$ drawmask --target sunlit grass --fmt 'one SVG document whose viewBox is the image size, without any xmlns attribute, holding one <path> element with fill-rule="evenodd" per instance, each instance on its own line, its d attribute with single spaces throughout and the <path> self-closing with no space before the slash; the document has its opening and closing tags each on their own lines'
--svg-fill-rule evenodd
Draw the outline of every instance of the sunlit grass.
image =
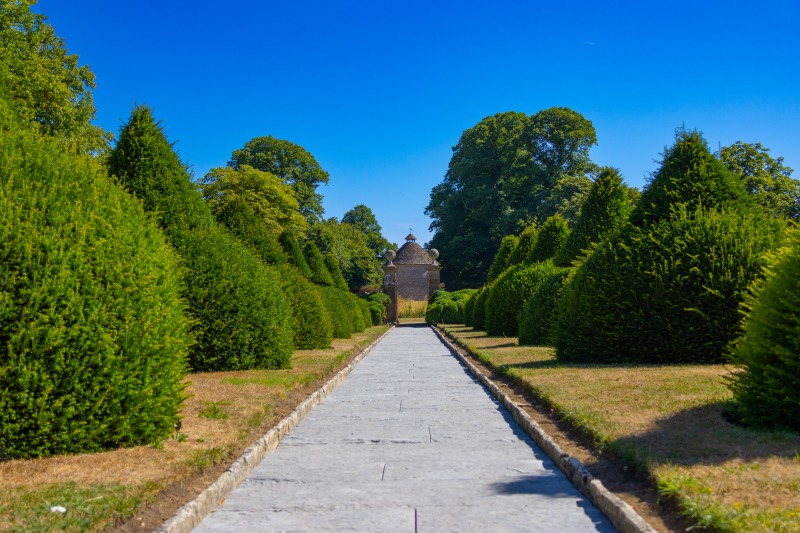
<svg viewBox="0 0 800 533">
<path fill-rule="evenodd" d="M 397 303 L 398 307 L 398 318 L 424 318 L 427 308 L 427 301 L 423 300 L 420 301 L 416 300 L 408 300 L 399 298 Z"/>
</svg>

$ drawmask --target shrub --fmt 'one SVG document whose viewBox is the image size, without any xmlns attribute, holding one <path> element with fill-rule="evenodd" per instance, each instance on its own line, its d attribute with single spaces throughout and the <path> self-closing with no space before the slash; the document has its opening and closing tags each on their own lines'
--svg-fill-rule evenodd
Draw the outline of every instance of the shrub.
<svg viewBox="0 0 800 533">
<path fill-rule="evenodd" d="M 551 343 L 551 329 L 554 311 L 559 293 L 570 271 L 568 268 L 560 268 L 542 282 L 534 294 L 526 303 L 520 315 L 519 334 L 519 344 L 544 345 Z"/>
<path fill-rule="evenodd" d="M 462 289 L 462 290 L 451 292 L 440 290 L 435 291 L 431 299 L 431 302 L 426 311 L 425 317 L 428 324 L 443 323 L 465 323 L 465 307 L 468 300 L 478 291 L 475 289 Z"/>
<path fill-rule="evenodd" d="M 735 403 L 732 414 L 743 424 L 770 428 L 786 428 L 800 432 L 800 237 L 796 232 L 791 239 L 791 244 L 771 271 L 766 281 L 758 286 L 748 303 L 750 308 L 745 324 L 743 337 L 733 355 L 732 361 L 741 367 L 731 382 Z"/>
<path fill-rule="evenodd" d="M 356 331 L 362 331 L 367 328 L 373 325 L 373 321 L 372 312 L 370 309 L 370 305 L 368 301 L 362 298 L 356 297 L 356 301 L 361 313 L 362 322 L 361 323 L 361 328 Z"/>
<path fill-rule="evenodd" d="M 493 260 L 487 275 L 487 282 L 490 282 L 494 280 L 504 271 L 509 267 L 509 263 L 513 254 L 519 243 L 519 238 L 514 235 L 508 235 L 502 239 L 500 246 Z"/>
<path fill-rule="evenodd" d="M 182 286 L 180 262 L 161 231 L 145 215 L 140 205 L 117 185 L 89 158 L 69 156 L 58 142 L 39 137 L 16 124 L 0 94 L 0 278 L 0 450 L 10 457 L 34 457 L 157 443 L 172 433 L 182 405 L 187 352 L 191 339 L 181 294 Z"/>
<path fill-rule="evenodd" d="M 371 321 L 371 325 L 377 325 L 382 324 L 386 317 L 386 308 L 381 301 L 374 300 L 367 297 L 365 299 L 370 316 Z"/>
<path fill-rule="evenodd" d="M 334 285 L 333 279 L 330 273 L 325 266 L 324 260 L 318 248 L 314 242 L 309 240 L 306 243 L 303 249 L 303 255 L 312 273 L 311 281 L 319 285 L 330 286 Z"/>
<path fill-rule="evenodd" d="M 627 226 L 617 235 L 601 244 L 578 268 L 559 300 L 553 334 L 558 357 L 567 361 L 674 363 L 708 363 L 721 361 L 726 345 L 738 335 L 740 326 L 738 307 L 747 288 L 760 274 L 763 265 L 762 254 L 777 244 L 780 232 L 776 224 L 760 216 L 743 217 L 738 213 L 677 209 L 671 218 L 655 223 L 650 228 Z"/>
<path fill-rule="evenodd" d="M 391 302 L 391 298 L 386 294 L 381 292 L 377 292 L 367 296 L 368 300 L 379 303 L 385 307 L 387 307 Z"/>
<path fill-rule="evenodd" d="M 685 205 L 690 212 L 698 208 L 725 210 L 739 210 L 748 209 L 754 205 L 742 182 L 731 173 L 720 160 L 716 159 L 709 151 L 706 142 L 699 132 L 682 130 L 677 132 L 675 142 L 672 147 L 666 148 L 660 168 L 656 172 L 652 180 L 644 190 L 631 216 L 631 221 L 636 225 L 655 222 L 671 216 L 672 210 L 676 205 Z"/>
<path fill-rule="evenodd" d="M 553 258 L 567 239 L 570 231 L 568 227 L 567 222 L 561 215 L 556 214 L 548 218 L 544 223 L 540 229 L 535 243 L 525 260 L 526 265 L 548 260 Z"/>
<path fill-rule="evenodd" d="M 486 331 L 491 335 L 500 335 L 513 337 L 518 336 L 519 316 L 526 302 L 535 292 L 544 279 L 555 273 L 556 269 L 551 260 L 527 266 L 523 265 L 517 265 L 509 269 L 498 278 L 490 290 L 486 305 Z"/>
<path fill-rule="evenodd" d="M 326 306 L 321 292 L 321 288 L 307 279 L 294 267 L 290 265 L 281 265 L 277 269 L 283 290 L 287 296 L 293 319 L 293 344 L 296 349 L 321 349 L 329 347 L 333 336 L 333 322 L 330 312 Z"/>
<path fill-rule="evenodd" d="M 286 230 L 280 234 L 279 241 L 287 258 L 289 263 L 295 266 L 307 279 L 311 280 L 314 275 L 306 260 L 301 248 L 294 234 L 290 231 Z"/>
<path fill-rule="evenodd" d="M 557 265 L 570 266 L 579 258 L 594 244 L 603 240 L 619 230 L 626 222 L 632 209 L 627 190 L 617 169 L 606 167 L 601 170 L 582 206 L 580 215 L 566 241 L 557 254 L 554 261 Z"/>
<path fill-rule="evenodd" d="M 525 261 L 536 243 L 538 233 L 535 225 L 532 225 L 523 230 L 519 237 L 518 243 L 511 254 L 507 264 L 506 270 L 507 269 L 514 265 L 521 264 Z"/>
<path fill-rule="evenodd" d="M 245 244 L 265 263 L 271 265 L 279 265 L 286 264 L 288 260 L 281 246 L 276 238 L 255 214 L 252 210 L 245 206 L 233 204 L 224 204 L 214 214 L 217 221 L 224 226 L 234 235 Z"/>
<path fill-rule="evenodd" d="M 186 282 L 188 289 L 187 296 L 192 314 L 197 320 L 195 328 L 198 340 L 190 355 L 190 365 L 194 371 L 208 371 L 286 368 L 290 366 L 293 344 L 292 312 L 286 297 L 281 289 L 279 276 L 268 268 L 239 241 L 217 224 L 176 235 L 173 242 L 182 255 L 188 268 Z"/>
<path fill-rule="evenodd" d="M 474 324 L 475 304 L 479 295 L 483 290 L 482 288 L 476 290 L 473 294 L 468 297 L 465 303 L 463 314 L 464 321 L 465 325 L 469 326 L 473 326 Z"/>
<path fill-rule="evenodd" d="M 189 175 L 161 129 L 155 122 L 148 108 L 139 105 L 133 112 L 128 123 L 123 126 L 117 144 L 109 157 L 109 169 L 129 191 L 142 199 L 144 206 L 160 224 L 184 260 L 186 267 L 186 295 L 191 315 L 196 319 L 195 330 L 198 342 L 192 347 L 189 360 L 193 370 L 229 370 L 251 368 L 277 368 L 287 366 L 290 360 L 292 331 L 291 312 L 276 275 L 268 270 L 247 247 L 214 221 L 213 215 L 192 183 Z"/>
<path fill-rule="evenodd" d="M 486 326 L 486 304 L 491 291 L 495 280 L 492 284 L 485 285 L 475 296 L 475 303 L 471 317 L 472 327 L 475 329 L 483 330 Z"/>
<path fill-rule="evenodd" d="M 322 287 L 322 294 L 326 306 L 330 311 L 333 322 L 333 334 L 335 338 L 350 338 L 354 332 L 363 331 L 366 327 L 366 321 L 358 297 L 349 292 L 341 291 L 332 287 Z"/>
<path fill-rule="evenodd" d="M 347 283 L 343 275 L 338 261 L 332 253 L 328 253 L 323 256 L 324 263 L 332 279 L 334 287 L 340 290 L 345 291 L 349 290 Z"/>
</svg>

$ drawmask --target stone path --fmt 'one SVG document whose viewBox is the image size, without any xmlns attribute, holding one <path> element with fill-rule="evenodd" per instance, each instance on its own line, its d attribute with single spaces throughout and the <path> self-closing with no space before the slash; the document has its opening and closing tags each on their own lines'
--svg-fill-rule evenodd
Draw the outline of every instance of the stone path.
<svg viewBox="0 0 800 533">
<path fill-rule="evenodd" d="M 388 334 L 329 396 L 323 400 L 195 531 L 381 531 L 394 532 L 493 531 L 615 531 L 609 521 L 578 492 L 510 416 L 464 368 L 428 328 L 400 327 Z"/>
</svg>

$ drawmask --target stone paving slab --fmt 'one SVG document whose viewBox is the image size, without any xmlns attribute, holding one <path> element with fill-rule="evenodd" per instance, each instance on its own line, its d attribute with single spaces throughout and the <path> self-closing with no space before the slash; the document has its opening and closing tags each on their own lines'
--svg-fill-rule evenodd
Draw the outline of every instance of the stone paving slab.
<svg viewBox="0 0 800 533">
<path fill-rule="evenodd" d="M 488 392 L 469 375 L 429 328 L 396 328 L 358 365 L 343 383 L 324 399 L 195 531 L 615 531 L 609 521 L 576 489 Z"/>
</svg>

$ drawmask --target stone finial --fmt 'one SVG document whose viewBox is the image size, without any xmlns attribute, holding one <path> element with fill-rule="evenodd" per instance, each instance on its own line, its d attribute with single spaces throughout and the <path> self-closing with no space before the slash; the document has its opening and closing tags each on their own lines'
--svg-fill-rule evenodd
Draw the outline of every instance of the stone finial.
<svg viewBox="0 0 800 533">
<path fill-rule="evenodd" d="M 435 261 L 438 258 L 439 254 L 438 250 L 436 249 L 430 249 L 429 251 L 428 249 L 428 254 L 431 258 L 431 259 Z"/>
<path fill-rule="evenodd" d="M 396 252 L 393 250 L 387 250 L 387 252 L 385 254 L 387 261 L 391 263 L 394 259 L 396 256 Z"/>
</svg>

